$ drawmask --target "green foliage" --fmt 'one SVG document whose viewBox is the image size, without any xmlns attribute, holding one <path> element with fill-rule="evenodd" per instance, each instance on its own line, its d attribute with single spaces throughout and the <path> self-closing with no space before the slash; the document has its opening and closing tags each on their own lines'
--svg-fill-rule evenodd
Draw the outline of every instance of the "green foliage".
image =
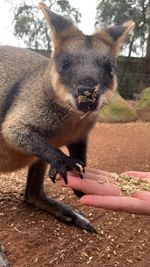
<svg viewBox="0 0 150 267">
<path fill-rule="evenodd" d="M 136 24 L 136 27 L 134 31 L 134 34 L 131 34 L 129 40 L 128 38 L 128 42 L 129 55 L 131 52 L 131 50 L 137 52 L 138 55 L 138 49 L 139 49 L 143 51 L 143 55 L 146 50 L 146 46 L 148 39 L 148 38 L 150 31 L 150 4 L 149 0 L 113 0 L 115 1 L 107 0 L 97 0 L 97 4 L 96 24 L 99 24 L 101 22 L 107 24 L 114 24 L 114 23 L 119 25 L 123 23 L 128 20 L 132 19 Z"/>
<path fill-rule="evenodd" d="M 118 78 L 118 90 L 121 96 L 126 99 L 131 99 L 136 98 L 137 95 L 140 94 L 141 90 L 140 84 L 143 70 L 143 66 L 144 60 L 140 58 L 126 57 L 119 57 L 118 60 L 117 74 Z"/>
<path fill-rule="evenodd" d="M 14 32 L 15 36 L 23 40 L 26 45 L 28 48 L 37 49 L 50 49 L 50 39 L 48 31 L 48 28 L 45 21 L 38 8 L 39 7 L 28 5 L 24 2 L 23 2 L 17 7 L 15 7 L 14 12 Z M 42 0 L 47 4 L 49 8 L 58 13 L 71 16 L 76 22 L 80 22 L 81 15 L 78 10 L 70 6 L 69 1 L 67 0 L 55 0 L 57 1 L 52 0 L 46 1 Z M 13 5 L 16 3 L 12 0 L 11 3 L 14 2 Z"/>
<path fill-rule="evenodd" d="M 137 104 L 136 108 L 140 110 L 141 109 L 145 108 L 149 108 L 150 110 L 150 88 L 145 88 L 147 89 L 144 89 L 142 93 L 141 98 Z"/>
<path fill-rule="evenodd" d="M 150 86 L 150 82 L 149 77 L 150 77 L 149 68 L 149 63 L 145 63 L 150 61 L 150 0 L 113 0 L 115 1 L 107 0 L 97 0 L 97 5 L 96 24 L 103 23 L 107 25 L 117 24 L 119 25 L 123 23 L 128 20 L 132 20 L 135 22 L 136 26 L 133 33 L 132 32 L 123 47 L 123 51 L 128 52 L 128 56 L 123 62 L 119 62 L 118 74 L 119 80 L 119 86 L 118 88 L 119 92 L 124 98 L 129 99 L 133 98 L 135 94 L 139 94 L 141 90 L 147 86 Z M 139 58 L 139 55 L 143 57 L 140 61 L 140 64 L 138 64 L 138 59 L 136 63 L 131 64 L 133 57 L 131 60 L 131 54 L 132 52 L 136 53 Z"/>
<path fill-rule="evenodd" d="M 118 123 L 123 122 L 128 122 L 137 120 L 137 115 L 135 109 L 125 101 L 122 97 L 117 94 L 116 93 L 110 102 L 110 103 L 102 108 L 99 113 L 99 118 L 97 119 L 101 122 L 114 122 Z"/>
<path fill-rule="evenodd" d="M 17 7 L 19 8 L 15 11 L 14 18 L 14 32 L 15 36 L 23 40 L 27 47 L 37 49 L 43 46 L 43 43 L 45 48 L 50 49 L 50 40 L 49 36 L 47 32 L 47 27 L 45 21 L 40 19 L 39 16 L 37 7 L 27 6 L 29 5 L 24 4 L 23 6 Z"/>
<path fill-rule="evenodd" d="M 144 89 L 142 93 L 141 97 L 136 106 L 137 113 L 139 117 L 143 120 L 148 121 L 150 121 L 150 87 L 145 89 Z"/>
</svg>

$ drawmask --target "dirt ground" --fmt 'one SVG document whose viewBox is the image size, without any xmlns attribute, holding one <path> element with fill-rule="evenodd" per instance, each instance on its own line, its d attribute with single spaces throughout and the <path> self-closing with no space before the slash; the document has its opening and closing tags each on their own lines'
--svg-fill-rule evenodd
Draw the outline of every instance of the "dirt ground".
<svg viewBox="0 0 150 267">
<path fill-rule="evenodd" d="M 1 174 L 0 179 L 0 241 L 6 249 L 6 254 L 9 260 L 11 267 L 51 267 L 55 266 L 66 267 L 86 266 L 95 267 L 126 267 L 130 266 L 135 267 L 150 267 L 150 218 L 145 216 L 137 216 L 125 213 L 108 211 L 89 207 L 81 207 L 77 199 L 72 192 L 52 184 L 48 178 L 46 178 L 46 191 L 55 198 L 63 201 L 75 207 L 84 213 L 98 230 L 98 234 L 92 234 L 82 230 L 74 226 L 69 226 L 57 221 L 54 217 L 47 213 L 32 206 L 23 203 L 23 195 L 25 183 L 26 170 L 22 170 L 15 173 L 7 174 Z M 88 166 L 99 168 L 115 172 L 121 172 L 129 170 L 137 170 L 150 171 L 150 123 L 131 123 L 127 124 L 98 124 L 92 132 L 90 136 L 88 152 Z"/>
</svg>

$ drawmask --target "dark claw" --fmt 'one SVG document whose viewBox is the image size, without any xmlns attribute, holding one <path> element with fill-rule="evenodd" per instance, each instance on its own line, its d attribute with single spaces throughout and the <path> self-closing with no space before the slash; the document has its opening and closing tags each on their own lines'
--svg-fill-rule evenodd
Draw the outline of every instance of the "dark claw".
<svg viewBox="0 0 150 267">
<path fill-rule="evenodd" d="M 49 176 L 53 183 L 55 183 L 56 177 L 58 173 L 64 180 L 65 184 L 68 184 L 67 177 L 67 171 L 69 170 L 73 170 L 79 175 L 82 180 L 83 178 L 83 173 L 85 172 L 84 167 L 82 162 L 78 161 L 71 157 L 65 156 L 64 159 L 61 159 L 57 161 L 53 164 L 51 165 L 49 173 Z"/>
<path fill-rule="evenodd" d="M 80 178 L 83 179 L 83 174 L 78 171 L 74 168 L 73 169 L 76 174 L 77 172 L 77 176 L 78 174 Z"/>
<path fill-rule="evenodd" d="M 51 176 L 49 175 L 50 178 L 53 183 L 56 183 L 56 180 L 54 176 Z"/>
<path fill-rule="evenodd" d="M 73 168 L 76 173 L 77 171 L 77 173 L 82 180 L 83 178 L 83 173 L 85 173 L 85 170 L 83 166 L 81 165 L 83 164 L 79 164 L 77 162 L 74 168 Z"/>
<path fill-rule="evenodd" d="M 83 175 L 80 173 L 79 172 L 79 176 L 82 180 L 83 179 Z"/>
<path fill-rule="evenodd" d="M 65 184 L 68 184 L 67 176 L 65 167 L 64 166 L 60 166 L 59 170 L 58 171 L 56 167 L 51 168 L 53 167 L 51 167 L 49 172 L 49 176 L 53 183 L 57 182 L 56 181 L 56 175 L 59 174 L 64 180 Z"/>
<path fill-rule="evenodd" d="M 53 183 L 55 183 L 56 182 L 56 178 L 57 172 L 56 168 L 51 168 L 49 172 L 49 176 Z"/>
<path fill-rule="evenodd" d="M 90 222 L 85 228 L 85 230 L 90 232 L 95 233 L 97 234 L 98 232 L 93 226 Z"/>
<path fill-rule="evenodd" d="M 78 173 L 81 173 L 79 174 L 85 173 L 85 170 L 82 164 L 78 163 L 76 163 L 74 168 L 76 169 Z"/>
<path fill-rule="evenodd" d="M 87 231 L 94 233 L 98 233 L 97 231 L 87 218 L 86 218 L 81 214 L 77 212 L 77 216 L 75 220 L 75 224 L 79 226 L 81 228 Z"/>
<path fill-rule="evenodd" d="M 68 185 L 68 181 L 66 172 L 66 170 L 64 174 L 64 172 L 59 172 L 60 175 L 63 179 L 66 185 L 67 183 Z"/>
</svg>

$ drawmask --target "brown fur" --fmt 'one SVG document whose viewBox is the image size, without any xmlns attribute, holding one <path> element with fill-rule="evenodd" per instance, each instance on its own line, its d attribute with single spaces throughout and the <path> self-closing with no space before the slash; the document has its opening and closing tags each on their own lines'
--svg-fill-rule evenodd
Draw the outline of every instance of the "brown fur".
<svg viewBox="0 0 150 267">
<path fill-rule="evenodd" d="M 0 171 L 3 172 L 10 172 L 15 171 L 18 169 L 20 169 L 30 165 L 34 162 L 36 161 L 36 157 L 27 155 L 24 154 L 26 153 L 22 153 L 17 150 L 16 150 L 10 146 L 10 145 L 6 143 L 2 136 L 0 138 L 1 138 L 0 147 L 1 145 L 0 154 Z"/>
</svg>

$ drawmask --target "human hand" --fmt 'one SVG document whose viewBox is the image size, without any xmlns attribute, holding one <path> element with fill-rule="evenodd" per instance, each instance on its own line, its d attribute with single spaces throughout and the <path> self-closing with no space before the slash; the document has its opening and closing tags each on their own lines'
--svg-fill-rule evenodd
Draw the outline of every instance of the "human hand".
<svg viewBox="0 0 150 267">
<path fill-rule="evenodd" d="M 68 173 L 68 184 L 65 186 L 61 178 L 60 183 L 64 186 L 84 192 L 86 195 L 80 199 L 80 203 L 84 205 L 90 205 L 96 207 L 105 209 L 122 211 L 130 213 L 150 215 L 150 191 L 135 191 L 132 195 L 128 196 L 123 196 L 119 186 L 111 176 L 111 173 L 105 171 L 97 170 L 90 168 L 86 168 L 86 172 L 83 180 L 80 179 L 72 173 Z M 146 179 L 150 184 L 150 172 L 144 172 L 130 171 L 121 175 L 125 175 L 132 176 L 136 178 Z"/>
</svg>

